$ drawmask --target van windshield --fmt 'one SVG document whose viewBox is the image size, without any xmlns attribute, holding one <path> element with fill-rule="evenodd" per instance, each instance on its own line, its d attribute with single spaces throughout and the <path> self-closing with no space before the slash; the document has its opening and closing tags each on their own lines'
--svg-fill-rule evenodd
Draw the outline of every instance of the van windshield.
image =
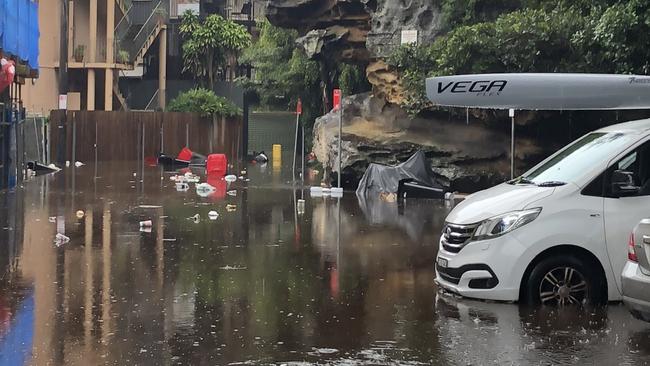
<svg viewBox="0 0 650 366">
<path fill-rule="evenodd" d="M 528 172 L 513 183 L 526 183 L 540 185 L 560 185 L 570 182 L 574 182 L 585 173 L 586 170 L 591 169 L 595 165 L 609 160 L 638 136 L 631 134 L 626 134 L 618 132 L 605 133 L 603 132 L 595 132 L 587 135 L 576 141 L 563 149 L 560 153 L 537 168 Z"/>
</svg>

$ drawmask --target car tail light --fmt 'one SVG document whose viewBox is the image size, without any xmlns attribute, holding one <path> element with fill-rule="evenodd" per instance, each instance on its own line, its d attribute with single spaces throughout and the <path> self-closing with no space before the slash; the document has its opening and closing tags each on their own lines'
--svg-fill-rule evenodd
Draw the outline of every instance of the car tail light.
<svg viewBox="0 0 650 366">
<path fill-rule="evenodd" d="M 628 260 L 635 262 L 639 262 L 638 261 L 637 255 L 635 249 L 635 244 L 634 233 L 631 233 L 630 236 L 628 244 Z"/>
</svg>

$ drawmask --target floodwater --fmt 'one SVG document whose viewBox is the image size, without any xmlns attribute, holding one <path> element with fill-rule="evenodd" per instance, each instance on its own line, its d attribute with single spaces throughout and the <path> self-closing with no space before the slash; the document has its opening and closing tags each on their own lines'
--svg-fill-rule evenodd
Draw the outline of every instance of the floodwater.
<svg viewBox="0 0 650 366">
<path fill-rule="evenodd" d="M 305 197 L 304 214 L 295 208 L 303 192 L 292 189 L 286 173 L 250 166 L 250 182 L 239 181 L 228 187 L 220 184 L 214 196 L 199 197 L 194 188 L 178 193 L 168 175 L 157 168 L 140 169 L 134 164 L 114 164 L 98 166 L 96 180 L 94 167 L 69 168 L 52 176 L 34 178 L 17 191 L 0 194 L 0 365 L 362 365 L 445 365 L 644 364 L 650 362 L 650 325 L 635 321 L 621 305 L 582 310 L 529 309 L 515 305 L 465 300 L 439 293 L 433 283 L 438 233 L 449 209 L 442 201 L 408 201 L 404 204 L 358 200 L 352 192 L 341 199 Z M 71 240 L 58 247 L 53 243 L 57 232 L 64 232 Z M 138 222 L 151 219 L 153 227 L 141 229 Z M 216 220 L 207 219 L 211 209 L 220 213 Z M 236 197 L 225 193 L 235 188 Z M 199 213 L 199 220 L 187 219 Z"/>
</svg>

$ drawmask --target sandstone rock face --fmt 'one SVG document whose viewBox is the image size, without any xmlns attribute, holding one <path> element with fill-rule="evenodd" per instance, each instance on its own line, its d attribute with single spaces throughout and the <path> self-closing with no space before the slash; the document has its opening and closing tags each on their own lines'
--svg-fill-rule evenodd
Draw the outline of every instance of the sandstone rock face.
<svg viewBox="0 0 650 366">
<path fill-rule="evenodd" d="M 380 60 L 370 63 L 366 69 L 366 76 L 373 89 L 373 93 L 376 97 L 385 99 L 387 101 L 398 105 L 402 103 L 405 96 L 401 81 L 396 72 L 390 69 L 389 65 Z"/>
<path fill-rule="evenodd" d="M 303 37 L 298 40 L 299 46 L 306 50 L 309 57 L 315 59 L 323 57 L 332 60 L 350 62 L 365 62 L 370 58 L 365 44 L 370 27 L 369 21 L 370 16 L 364 4 L 359 0 L 270 0 L 267 4 L 266 15 L 271 23 L 281 27 L 297 29 Z"/>
<path fill-rule="evenodd" d="M 326 59 L 351 63 L 369 64 L 367 71 L 368 79 L 376 95 L 385 99 L 392 103 L 400 103 L 404 97 L 398 74 L 380 59 L 389 56 L 401 43 L 401 34 L 403 30 L 417 30 L 419 44 L 428 44 L 440 33 L 442 24 L 439 5 L 429 0 L 269 0 L 266 10 L 266 14 L 271 23 L 282 27 L 298 29 L 302 36 L 296 41 L 310 59 Z"/>
<path fill-rule="evenodd" d="M 418 150 L 423 150 L 431 162 L 432 168 L 442 181 L 453 189 L 463 192 L 472 192 L 501 182 L 509 178 L 509 136 L 489 129 L 480 122 L 473 122 L 468 125 L 463 121 L 436 119 L 411 119 L 398 107 L 368 93 L 344 98 L 342 160 L 344 185 L 355 186 L 370 162 L 394 165 L 405 160 Z M 314 127 L 313 150 L 317 158 L 325 168 L 334 172 L 338 171 L 337 145 L 338 137 L 338 112 L 332 112 L 316 120 Z M 537 156 L 543 153 L 542 149 L 528 139 L 518 139 L 517 144 L 517 159 L 520 167 L 531 156 Z"/>
<path fill-rule="evenodd" d="M 441 13 L 438 2 L 427 0 L 362 0 L 370 16 L 370 31 L 367 38 L 366 45 L 371 55 L 375 58 L 388 57 L 393 50 L 401 44 L 401 30 L 416 30 L 418 34 L 418 43 L 423 44 L 428 44 L 441 32 L 442 26 Z"/>
<path fill-rule="evenodd" d="M 368 60 L 368 50 L 361 43 L 353 39 L 363 39 L 353 30 L 340 26 L 332 26 L 325 29 L 311 30 L 305 35 L 296 40 L 297 44 L 310 59 L 318 59 L 326 55 L 330 54 L 336 57 L 337 61 L 354 62 L 361 60 Z"/>
<path fill-rule="evenodd" d="M 496 131 L 480 122 L 466 124 L 465 120 L 409 118 L 399 106 L 405 96 L 399 76 L 383 60 L 401 45 L 402 30 L 416 30 L 419 44 L 429 44 L 442 32 L 442 22 L 439 2 L 428 0 L 268 0 L 266 13 L 270 22 L 278 26 L 297 29 L 302 36 L 297 42 L 311 59 L 367 64 L 366 76 L 373 87 L 372 94 L 355 95 L 344 99 L 344 124 L 342 149 L 343 183 L 354 186 L 360 178 L 370 162 L 394 164 L 404 161 L 419 149 L 425 151 L 441 181 L 457 191 L 468 192 L 487 187 L 509 178 L 509 133 Z M 330 113 L 316 120 L 313 139 L 316 157 L 328 171 L 337 171 L 338 113 Z M 517 160 L 524 161 L 543 152 L 530 141 L 520 139 L 517 145 Z"/>
<path fill-rule="evenodd" d="M 317 31 L 302 39 L 298 43 L 314 43 L 314 37 L 321 39 L 321 46 L 318 52 L 312 52 L 309 56 L 316 57 L 324 54 L 329 58 L 354 62 L 366 62 L 371 59 L 386 57 L 401 43 L 401 30 L 417 30 L 420 44 L 430 43 L 441 31 L 441 17 L 438 3 L 428 0 L 269 0 L 266 9 L 266 15 L 270 22 L 281 27 L 297 29 L 304 37 L 311 31 Z"/>
</svg>

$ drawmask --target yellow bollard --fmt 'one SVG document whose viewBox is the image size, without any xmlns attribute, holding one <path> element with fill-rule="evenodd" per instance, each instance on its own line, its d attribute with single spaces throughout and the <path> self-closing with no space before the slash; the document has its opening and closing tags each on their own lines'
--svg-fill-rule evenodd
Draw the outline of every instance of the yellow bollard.
<svg viewBox="0 0 650 366">
<path fill-rule="evenodd" d="M 272 164 L 273 168 L 278 168 L 281 166 L 282 160 L 282 146 L 279 144 L 274 144 L 272 147 Z"/>
</svg>

